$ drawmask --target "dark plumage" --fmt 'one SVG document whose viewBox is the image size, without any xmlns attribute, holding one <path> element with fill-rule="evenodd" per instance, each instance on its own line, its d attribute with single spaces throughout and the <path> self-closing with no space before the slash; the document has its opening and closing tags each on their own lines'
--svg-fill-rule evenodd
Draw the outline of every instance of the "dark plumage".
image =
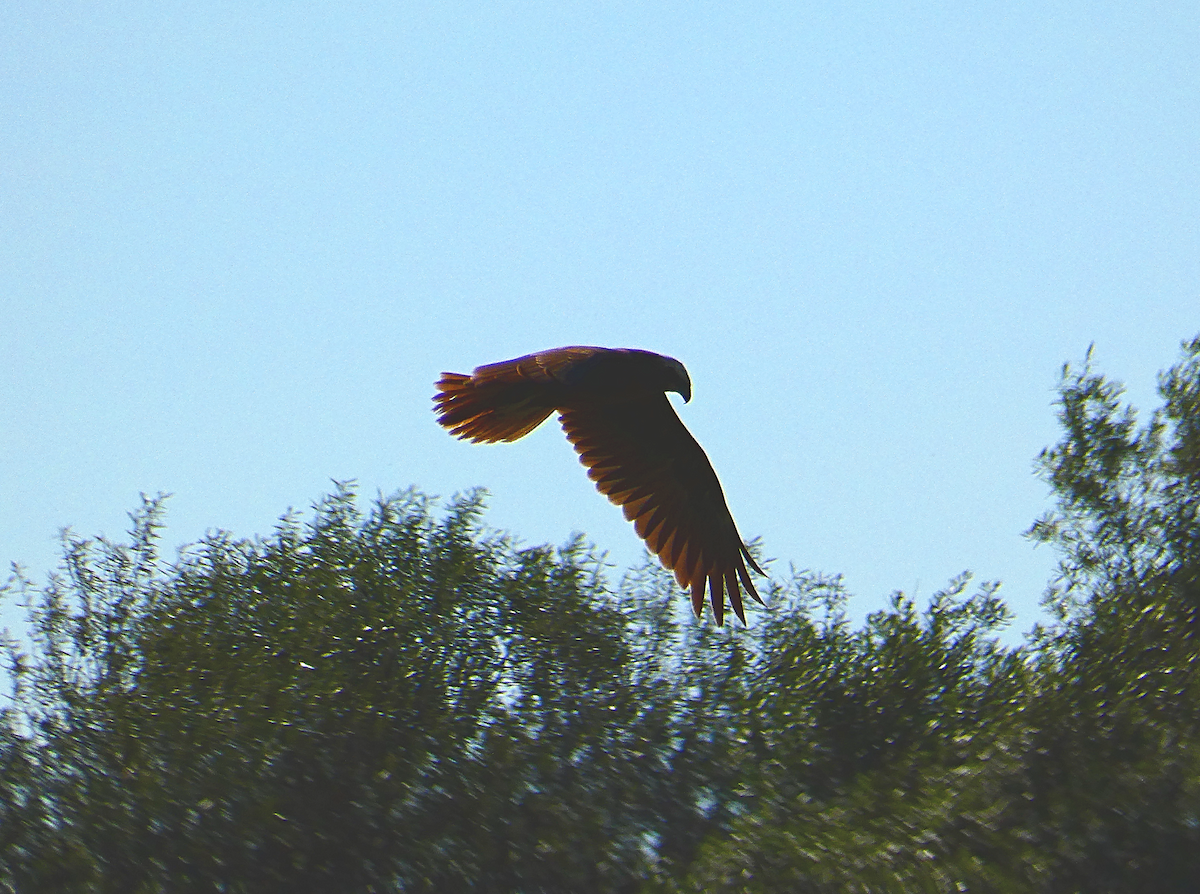
<svg viewBox="0 0 1200 894">
<path fill-rule="evenodd" d="M 643 350 L 588 347 L 563 347 L 477 368 L 470 376 L 446 372 L 438 382 L 435 401 L 439 422 L 457 437 L 477 442 L 513 441 L 528 433 L 557 411 L 566 434 L 599 490 L 622 509 L 640 536 L 682 586 L 690 590 L 695 614 L 700 615 L 707 585 L 717 625 L 723 624 L 725 592 L 737 617 L 746 622 L 738 582 L 761 604 L 746 566 L 763 575 L 739 536 L 715 473 L 704 451 L 683 425 L 665 395 L 672 390 L 691 400 L 691 384 L 684 366 L 675 359 Z"/>
</svg>

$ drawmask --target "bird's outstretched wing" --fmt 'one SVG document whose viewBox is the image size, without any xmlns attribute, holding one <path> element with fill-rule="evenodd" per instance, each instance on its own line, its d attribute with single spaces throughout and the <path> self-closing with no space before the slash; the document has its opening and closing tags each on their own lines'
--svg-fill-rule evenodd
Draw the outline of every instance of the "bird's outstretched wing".
<svg viewBox="0 0 1200 894">
<path fill-rule="evenodd" d="M 701 614 L 706 585 L 717 624 L 723 624 L 725 593 L 737 618 L 746 623 L 739 581 L 756 601 L 761 602 L 746 567 L 762 573 L 740 538 L 713 468 L 705 453 L 680 420 L 663 392 L 657 392 L 632 401 L 615 403 L 582 403 L 562 408 L 560 418 L 565 431 L 599 490 L 621 507 L 639 535 L 684 588 L 690 589 L 694 613 Z"/>
</svg>

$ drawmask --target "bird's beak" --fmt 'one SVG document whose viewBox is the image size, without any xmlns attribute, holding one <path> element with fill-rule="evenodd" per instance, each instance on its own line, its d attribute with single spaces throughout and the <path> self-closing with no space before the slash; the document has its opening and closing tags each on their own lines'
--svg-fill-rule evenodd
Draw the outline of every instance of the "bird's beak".
<svg viewBox="0 0 1200 894">
<path fill-rule="evenodd" d="M 690 382 L 686 382 L 682 390 L 679 392 L 684 399 L 685 403 L 690 402 L 691 396 L 691 387 Z"/>
</svg>

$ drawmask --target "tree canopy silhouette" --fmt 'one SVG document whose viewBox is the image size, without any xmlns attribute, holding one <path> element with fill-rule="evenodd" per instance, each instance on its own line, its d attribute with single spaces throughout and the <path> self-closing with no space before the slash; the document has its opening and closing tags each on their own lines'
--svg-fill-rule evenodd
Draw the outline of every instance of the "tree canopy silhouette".
<svg viewBox="0 0 1200 894">
<path fill-rule="evenodd" d="M 157 551 L 163 501 L 149 498 L 134 515 L 128 543 L 66 537 L 60 571 L 39 585 L 15 572 L 4 593 L 30 606 L 29 639 L 5 645 L 12 694 L 0 712 L 0 891 L 801 891 L 1191 892 L 1200 873 L 1200 669 L 1196 632 L 1200 581 L 1200 337 L 1161 379 L 1162 406 L 1141 425 L 1114 383 L 1087 367 L 1065 370 L 1058 403 L 1063 436 L 1040 460 L 1057 505 L 1030 532 L 1060 552 L 1061 566 L 1045 597 L 1051 619 L 1015 648 L 996 639 L 1009 614 L 992 583 L 974 587 L 965 573 L 920 607 L 901 593 L 859 628 L 848 623 L 841 579 L 801 571 L 771 583 L 772 611 L 737 631 L 695 623 L 672 610 L 673 580 L 652 560 L 614 582 L 585 542 L 527 549 L 483 526 L 481 492 L 438 506 L 414 490 L 363 505 L 346 485 L 318 503 L 310 519 L 287 515 L 269 536 L 247 540 L 217 532 L 167 562 Z"/>
</svg>

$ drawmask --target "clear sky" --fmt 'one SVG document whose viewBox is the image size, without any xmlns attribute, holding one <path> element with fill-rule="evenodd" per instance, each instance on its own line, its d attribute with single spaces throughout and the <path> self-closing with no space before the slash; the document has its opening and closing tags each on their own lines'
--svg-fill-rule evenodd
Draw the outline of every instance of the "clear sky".
<svg viewBox="0 0 1200 894">
<path fill-rule="evenodd" d="M 634 531 L 592 486 L 554 423 L 511 446 L 459 444 L 435 424 L 430 401 L 437 375 L 568 343 L 643 347 L 678 357 L 691 372 L 695 398 L 679 412 L 712 459 L 744 536 L 761 536 L 776 575 L 794 566 L 844 575 L 860 616 L 898 588 L 924 599 L 965 568 L 994 581 L 1028 628 L 1055 558 L 1021 536 L 1048 503 L 1032 461 L 1058 435 L 1052 405 L 1060 368 L 1095 343 L 1097 368 L 1125 381 L 1140 407 L 1155 405 L 1155 375 L 1200 328 L 1200 4 L 1180 3 L 402 3 L 10 3 L 0 13 L 0 562 L 22 561 L 37 580 L 55 563 L 57 529 L 121 537 L 140 492 L 171 492 L 166 541 L 171 548 L 215 528 L 265 535 L 288 506 L 306 509 L 338 479 L 356 479 L 366 496 L 414 485 L 444 497 L 478 484 L 492 491 L 487 522 L 534 546 L 582 531 L 622 569 L 643 555 Z"/>
</svg>

